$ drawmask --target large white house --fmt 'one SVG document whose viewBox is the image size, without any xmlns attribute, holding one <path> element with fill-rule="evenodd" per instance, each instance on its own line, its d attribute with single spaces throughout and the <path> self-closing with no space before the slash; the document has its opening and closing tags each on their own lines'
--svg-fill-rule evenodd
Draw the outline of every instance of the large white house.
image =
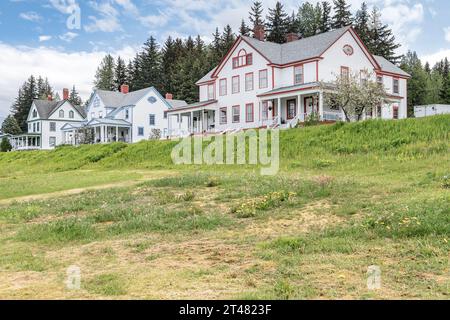
<svg viewBox="0 0 450 320">
<path fill-rule="evenodd" d="M 365 116 L 371 118 L 396 119 L 407 118 L 407 82 L 409 75 L 382 57 L 372 55 L 351 26 L 299 40 L 295 34 L 288 35 L 286 44 L 278 44 L 265 41 L 264 27 L 255 29 L 255 38 L 240 36 L 226 55 L 217 66 L 197 82 L 200 94 L 200 102 L 190 105 L 179 106 L 169 110 L 169 128 L 171 136 L 209 132 L 214 133 L 250 128 L 265 127 L 288 127 L 305 120 L 313 113 L 317 114 L 322 121 L 334 121 L 343 119 L 342 110 L 336 110 L 324 104 L 323 93 L 319 83 L 331 83 L 336 79 L 336 75 L 345 75 L 356 72 L 360 73 L 362 82 L 370 74 L 386 87 L 388 98 L 383 105 Z"/>
</svg>

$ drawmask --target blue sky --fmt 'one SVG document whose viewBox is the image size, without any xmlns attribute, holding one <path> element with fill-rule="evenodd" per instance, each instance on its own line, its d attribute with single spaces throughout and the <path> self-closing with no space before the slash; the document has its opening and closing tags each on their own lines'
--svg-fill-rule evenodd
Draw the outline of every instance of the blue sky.
<svg viewBox="0 0 450 320">
<path fill-rule="evenodd" d="M 0 85 L 3 89 L 0 93 L 0 117 L 6 115 L 21 83 L 32 73 L 47 76 L 58 92 L 64 87 L 77 86 L 85 99 L 89 94 L 95 69 L 102 56 L 108 52 L 128 58 L 132 57 L 142 44 L 151 34 L 161 42 L 169 35 L 183 37 L 200 34 L 206 42 L 210 41 L 212 33 L 216 26 L 223 28 L 228 23 L 236 30 L 242 18 L 247 18 L 251 1 L 185 0 L 92 0 L 85 1 L 75 0 L 1 0 L 0 5 L 0 66 L 1 74 Z M 398 40 L 402 43 L 401 54 L 410 49 L 415 50 L 424 59 L 434 62 L 445 56 L 450 56 L 450 1 L 442 0 L 367 0 L 368 5 L 377 5 L 382 11 L 382 19 L 392 27 Z M 290 12 L 296 9 L 303 1 L 286 0 L 282 2 Z M 355 11 L 364 0 L 349 0 Z M 264 0 L 265 6 L 273 7 L 276 0 Z M 67 23 L 69 18 L 78 17 L 78 11 L 80 19 L 71 19 L 72 25 Z"/>
</svg>

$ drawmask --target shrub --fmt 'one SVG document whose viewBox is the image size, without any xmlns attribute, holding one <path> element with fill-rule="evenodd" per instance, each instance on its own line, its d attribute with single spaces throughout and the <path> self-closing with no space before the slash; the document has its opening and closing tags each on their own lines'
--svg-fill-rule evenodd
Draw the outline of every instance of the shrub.
<svg viewBox="0 0 450 320">
<path fill-rule="evenodd" d="M 446 189 L 450 189 L 450 175 L 447 175 L 442 178 L 442 188 Z"/>
<path fill-rule="evenodd" d="M 1 142 L 0 145 L 0 151 L 3 152 L 8 152 L 12 150 L 12 145 L 10 143 L 9 139 L 8 139 L 5 137 L 4 137 Z"/>
</svg>

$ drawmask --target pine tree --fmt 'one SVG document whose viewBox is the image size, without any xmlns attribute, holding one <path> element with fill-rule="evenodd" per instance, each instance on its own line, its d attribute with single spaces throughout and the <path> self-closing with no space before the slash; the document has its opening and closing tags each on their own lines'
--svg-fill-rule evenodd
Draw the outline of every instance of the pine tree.
<svg viewBox="0 0 450 320">
<path fill-rule="evenodd" d="M 115 65 L 114 58 L 108 53 L 103 59 L 100 65 L 97 70 L 95 77 L 94 84 L 97 90 L 98 89 L 112 91 L 118 90 L 117 89 L 114 79 L 115 77 Z"/>
<path fill-rule="evenodd" d="M 161 62 L 163 73 L 162 77 L 163 83 L 162 88 L 163 86 L 163 92 L 170 93 L 174 93 L 173 81 L 173 77 L 176 71 L 175 67 L 178 60 L 177 53 L 175 48 L 175 44 L 172 38 L 169 36 L 163 45 Z"/>
<path fill-rule="evenodd" d="M 292 12 L 292 14 L 288 21 L 288 26 L 287 33 L 292 33 L 299 34 L 299 22 L 295 13 L 296 12 Z"/>
<path fill-rule="evenodd" d="M 76 89 L 75 85 L 73 85 L 72 89 L 70 92 L 68 101 L 73 105 L 76 106 L 81 106 L 83 103 L 81 98 L 77 90 Z"/>
<path fill-rule="evenodd" d="M 426 90 L 426 85 L 427 77 L 420 60 L 415 52 L 408 52 L 403 58 L 401 64 L 401 69 L 409 73 L 412 77 L 408 82 L 408 103 L 407 101 L 408 109 L 408 114 L 411 115 L 414 113 L 414 106 L 422 105 L 425 104 Z"/>
<path fill-rule="evenodd" d="M 374 7 L 370 16 L 370 23 L 369 40 L 367 44 L 372 54 L 382 56 L 393 63 L 397 64 L 402 57 L 395 54 L 395 52 L 401 45 L 396 43 L 391 29 L 389 29 L 389 26 L 381 22 L 381 14 L 378 8 Z"/>
<path fill-rule="evenodd" d="M 11 115 L 9 115 L 3 122 L 2 124 L 1 131 L 5 134 L 17 135 L 21 133 L 22 133 L 22 131 L 16 119 Z"/>
<path fill-rule="evenodd" d="M 249 14 L 249 19 L 251 23 L 252 31 L 254 30 L 256 26 L 264 26 L 265 22 L 263 17 L 263 13 L 262 2 L 258 1 L 254 1 L 250 11 Z"/>
<path fill-rule="evenodd" d="M 450 104 L 450 64 L 448 58 L 445 58 L 442 64 L 442 76 L 443 80 L 442 87 L 440 93 L 440 100 L 445 104 Z"/>
<path fill-rule="evenodd" d="M 350 10 L 350 5 L 347 5 L 347 4 L 346 0 L 333 0 L 334 6 L 334 11 L 335 13 L 333 17 L 332 28 L 334 29 L 338 29 L 352 24 L 352 16 Z"/>
<path fill-rule="evenodd" d="M 357 33 L 360 37 L 364 44 L 368 44 L 370 41 L 369 21 L 370 17 L 367 4 L 363 2 L 360 9 L 357 12 L 355 17 L 354 26 Z"/>
<path fill-rule="evenodd" d="M 250 36 L 250 29 L 245 22 L 245 21 L 243 18 L 242 20 L 239 32 L 241 36 Z"/>
<path fill-rule="evenodd" d="M 267 39 L 269 41 L 282 44 L 286 42 L 286 36 L 288 28 L 289 22 L 288 16 L 284 10 L 283 5 L 279 2 L 277 2 L 274 9 L 269 9 L 269 13 L 267 17 L 268 22 L 267 23 L 268 34 Z"/>
<path fill-rule="evenodd" d="M 159 47 L 154 37 L 152 36 L 144 43 L 144 49 L 139 58 L 139 79 L 138 84 L 136 90 L 137 90 L 153 86 L 158 90 L 161 90 L 162 83 L 163 81 L 161 75 L 161 56 L 159 51 Z"/>
<path fill-rule="evenodd" d="M 299 28 L 299 32 L 301 33 L 304 38 L 309 37 L 314 35 L 318 32 L 320 28 L 321 12 L 321 7 L 314 7 L 310 2 L 304 2 L 299 8 L 297 19 Z"/>
<path fill-rule="evenodd" d="M 20 127 L 23 132 L 27 132 L 27 120 L 30 108 L 34 100 L 39 98 L 38 93 L 36 79 L 34 76 L 30 76 L 29 78 L 22 86 L 19 90 L 18 95 L 11 109 L 13 115 Z"/>
<path fill-rule="evenodd" d="M 326 1 L 322 1 L 322 15 L 321 22 L 319 28 L 320 32 L 323 33 L 327 32 L 331 30 L 331 8 L 330 4 Z"/>
<path fill-rule="evenodd" d="M 226 54 L 233 45 L 236 39 L 236 37 L 232 30 L 231 26 L 229 25 L 227 25 L 224 29 L 224 30 L 221 37 L 221 55 L 222 57 L 226 55 Z"/>
<path fill-rule="evenodd" d="M 120 91 L 122 85 L 127 84 L 129 85 L 127 77 L 127 72 L 125 62 L 120 56 L 117 59 L 115 71 L 115 75 L 114 79 L 115 87 L 117 91 Z"/>
<path fill-rule="evenodd" d="M 0 143 L 0 152 L 8 152 L 12 150 L 12 146 L 8 138 L 4 137 Z"/>
<path fill-rule="evenodd" d="M 429 62 L 426 62 L 424 68 L 425 72 L 429 75 L 431 75 L 431 68 Z"/>
<path fill-rule="evenodd" d="M 216 66 L 220 61 L 222 58 L 222 53 L 221 36 L 217 27 L 216 30 L 214 34 L 213 35 L 213 42 L 211 43 L 211 47 L 209 57 L 210 55 L 209 61 L 210 59 L 210 65 Z"/>
</svg>

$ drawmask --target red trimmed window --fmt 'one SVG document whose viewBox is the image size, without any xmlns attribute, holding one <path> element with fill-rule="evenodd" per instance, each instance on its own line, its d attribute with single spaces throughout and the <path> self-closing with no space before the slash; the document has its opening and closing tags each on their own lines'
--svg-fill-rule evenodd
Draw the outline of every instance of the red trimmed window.
<svg viewBox="0 0 450 320">
<path fill-rule="evenodd" d="M 220 96 L 224 96 L 227 95 L 227 79 L 221 79 L 219 83 L 219 94 Z"/>
<path fill-rule="evenodd" d="M 303 65 L 299 65 L 294 67 L 294 84 L 296 85 L 305 83 L 304 82 L 304 67 Z"/>
<path fill-rule="evenodd" d="M 399 119 L 399 107 L 397 106 L 393 106 L 393 119 Z"/>
<path fill-rule="evenodd" d="M 295 118 L 296 116 L 297 111 L 296 110 L 296 100 L 290 100 L 288 101 L 287 102 L 287 117 L 289 120 Z"/>
<path fill-rule="evenodd" d="M 264 120 L 268 120 L 269 110 L 268 101 L 263 101 L 262 104 L 262 118 L 263 122 Z"/>
<path fill-rule="evenodd" d="M 253 61 L 253 57 L 251 53 L 249 54 L 248 55 L 244 49 L 241 49 L 238 54 L 238 56 L 233 58 L 232 61 L 233 69 L 234 69 L 247 66 L 252 65 Z"/>
<path fill-rule="evenodd" d="M 395 94 L 399 94 L 399 80 L 398 78 L 394 78 L 393 81 L 393 93 Z"/>
<path fill-rule="evenodd" d="M 208 100 L 214 100 L 215 98 L 214 86 L 213 84 L 209 84 L 208 87 Z"/>
<path fill-rule="evenodd" d="M 233 123 L 239 123 L 240 121 L 240 106 L 233 106 L 232 111 L 232 119 Z"/>
<path fill-rule="evenodd" d="M 253 73 L 247 73 L 245 76 L 245 90 L 248 91 L 252 91 L 254 88 L 254 78 Z"/>
<path fill-rule="evenodd" d="M 377 83 L 381 85 L 383 84 L 383 75 L 377 75 Z"/>
<path fill-rule="evenodd" d="M 240 77 L 238 76 L 234 76 L 232 79 L 232 93 L 235 94 L 240 92 Z"/>
<path fill-rule="evenodd" d="M 368 80 L 368 74 L 366 70 L 361 70 L 360 73 L 360 82 L 362 86 L 365 86 L 367 84 Z"/>
<path fill-rule="evenodd" d="M 246 104 L 246 122 L 254 122 L 254 104 L 252 103 L 248 104 Z"/>
<path fill-rule="evenodd" d="M 227 107 L 222 107 L 224 108 L 220 108 L 220 124 L 227 124 Z"/>
<path fill-rule="evenodd" d="M 259 88 L 262 89 L 268 88 L 268 70 L 266 69 L 259 71 Z"/>
<path fill-rule="evenodd" d="M 349 79 L 350 73 L 349 68 L 347 67 L 342 66 L 341 69 L 341 77 L 347 79 Z"/>
</svg>

